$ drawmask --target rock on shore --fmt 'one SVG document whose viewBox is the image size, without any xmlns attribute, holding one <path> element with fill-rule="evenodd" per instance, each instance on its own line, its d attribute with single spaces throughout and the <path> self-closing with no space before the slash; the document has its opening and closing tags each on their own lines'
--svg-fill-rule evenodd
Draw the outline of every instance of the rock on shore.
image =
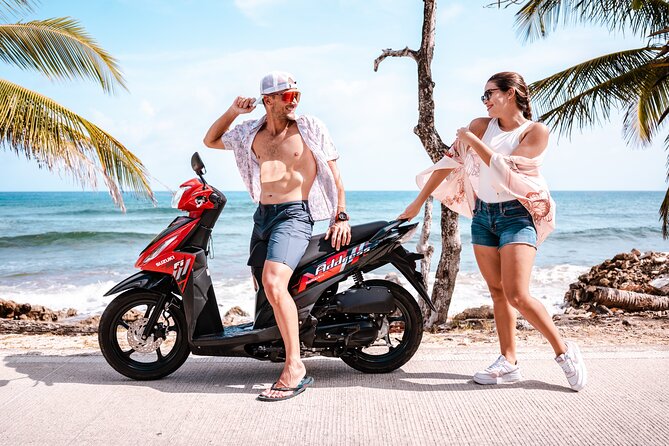
<svg viewBox="0 0 669 446">
<path fill-rule="evenodd" d="M 13 301 L 0 299 L 0 318 L 19 320 L 39 321 L 48 322 L 55 322 L 70 317 L 76 316 L 77 311 L 71 308 L 59 311 L 55 311 L 41 305 L 32 305 L 27 303 L 19 304 Z"/>
<path fill-rule="evenodd" d="M 99 315 L 86 318 L 77 318 L 77 311 L 73 308 L 56 311 L 40 305 L 22 304 L 0 299 L 0 333 L 46 333 L 67 335 L 96 333 L 99 320 Z"/>
<path fill-rule="evenodd" d="M 0 333 L 20 333 L 70 335 L 97 333 L 100 315 L 95 315 L 87 317 L 77 315 L 77 311 L 71 308 L 58 311 L 39 305 L 23 304 L 0 299 Z M 224 315 L 223 322 L 225 326 L 252 322 L 251 316 L 239 307 L 233 307 Z M 134 315 L 128 315 L 128 318 L 141 317 L 140 313 Z"/>
<path fill-rule="evenodd" d="M 570 284 L 569 289 L 565 295 L 565 304 L 570 307 L 602 314 L 608 314 L 624 311 L 636 312 L 643 311 L 661 311 L 669 309 L 669 253 L 659 252 L 648 252 L 642 253 L 635 249 L 628 253 L 621 253 L 608 260 L 591 268 L 589 272 L 580 276 L 577 282 Z M 568 307 L 566 313 L 571 312 Z"/>
</svg>

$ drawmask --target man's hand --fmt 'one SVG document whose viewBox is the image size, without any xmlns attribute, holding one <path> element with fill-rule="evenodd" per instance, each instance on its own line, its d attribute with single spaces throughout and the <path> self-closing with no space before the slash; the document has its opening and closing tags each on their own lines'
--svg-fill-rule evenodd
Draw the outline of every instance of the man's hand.
<svg viewBox="0 0 669 446">
<path fill-rule="evenodd" d="M 244 114 L 252 112 L 255 108 L 255 104 L 256 98 L 250 98 L 238 96 L 233 102 L 229 109 L 231 111 L 237 114 Z"/>
<path fill-rule="evenodd" d="M 338 250 L 343 246 L 345 246 L 349 244 L 351 240 L 351 229 L 349 223 L 346 221 L 338 221 L 328 228 L 326 233 L 325 240 L 331 239 L 332 247 Z"/>
<path fill-rule="evenodd" d="M 255 99 L 238 96 L 233 102 L 226 112 L 215 121 L 207 132 L 203 140 L 204 145 L 211 148 L 226 149 L 225 145 L 221 139 L 222 135 L 227 132 L 234 121 L 239 115 L 249 113 L 255 109 Z"/>
</svg>

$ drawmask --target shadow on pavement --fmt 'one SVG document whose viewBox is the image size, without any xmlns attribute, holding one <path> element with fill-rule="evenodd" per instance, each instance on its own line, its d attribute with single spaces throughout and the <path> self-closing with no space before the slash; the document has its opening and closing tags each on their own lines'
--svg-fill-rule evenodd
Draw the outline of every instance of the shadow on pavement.
<svg viewBox="0 0 669 446">
<path fill-rule="evenodd" d="M 8 385 L 12 381 L 32 380 L 33 385 L 77 384 L 127 386 L 148 388 L 167 393 L 191 393 L 195 392 L 214 394 L 239 393 L 257 393 L 271 385 L 281 371 L 282 364 L 258 361 L 251 359 L 190 358 L 181 368 L 168 377 L 154 381 L 135 381 L 121 375 L 114 370 L 99 356 L 37 356 L 33 354 L 18 354 L 4 357 L 4 366 L 13 369 L 21 376 L 10 379 L 0 379 L 0 387 Z M 411 372 L 411 362 L 395 372 L 383 374 L 366 374 L 356 371 L 337 359 L 312 358 L 305 361 L 309 375 L 315 378 L 314 388 L 352 388 L 359 387 L 389 390 L 426 392 L 435 391 L 474 391 L 511 388 L 562 392 L 571 393 L 566 387 L 534 380 L 528 380 L 500 386 L 483 386 L 473 383 L 470 375 L 442 372 Z M 444 366 L 442 360 L 434 365 Z"/>
</svg>

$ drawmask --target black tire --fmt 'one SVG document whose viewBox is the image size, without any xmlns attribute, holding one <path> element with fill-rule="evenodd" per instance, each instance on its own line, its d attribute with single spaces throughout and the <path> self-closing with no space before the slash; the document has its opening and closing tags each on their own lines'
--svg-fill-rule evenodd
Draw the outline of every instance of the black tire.
<svg viewBox="0 0 669 446">
<path fill-rule="evenodd" d="M 138 314 L 143 312 L 146 319 L 151 312 L 155 311 L 159 296 L 153 293 L 143 290 L 130 290 L 116 297 L 107 307 L 101 317 L 98 333 L 98 338 L 101 351 L 107 361 L 115 370 L 129 378 L 137 380 L 153 380 L 162 378 L 176 371 L 186 360 L 190 353 L 190 349 L 187 339 L 187 326 L 185 317 L 182 309 L 173 305 L 160 309 L 162 313 L 158 322 L 164 326 L 165 338 L 152 353 L 141 353 L 132 347 L 130 337 L 136 343 L 136 337 L 133 337 L 132 328 L 142 323 Z M 164 341 L 165 346 L 171 345 L 169 352 L 165 353 L 161 350 Z M 153 343 L 146 348 L 153 348 Z M 139 310 L 131 312 L 134 308 Z"/>
<path fill-rule="evenodd" d="M 386 373 L 391 372 L 399 368 L 411 359 L 417 350 L 422 339 L 423 329 L 423 317 L 419 306 L 411 294 L 400 285 L 386 280 L 369 280 L 364 282 L 366 285 L 387 287 L 393 295 L 397 309 L 391 316 L 395 315 L 398 311 L 402 314 L 401 319 L 394 317 L 404 324 L 403 336 L 398 345 L 388 349 L 388 353 L 377 355 L 367 354 L 362 347 L 352 350 L 348 350 L 346 355 L 341 358 L 346 364 L 355 369 L 365 373 Z"/>
</svg>

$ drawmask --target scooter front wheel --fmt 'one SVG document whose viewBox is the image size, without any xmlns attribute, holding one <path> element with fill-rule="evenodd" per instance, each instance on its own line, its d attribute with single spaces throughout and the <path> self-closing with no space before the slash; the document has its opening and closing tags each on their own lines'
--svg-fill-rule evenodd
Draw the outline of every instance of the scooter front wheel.
<svg viewBox="0 0 669 446">
<path fill-rule="evenodd" d="M 176 371 L 186 360 L 190 352 L 187 339 L 186 320 L 182 309 L 174 305 L 167 305 L 163 308 L 157 308 L 159 296 L 143 290 L 130 290 L 115 298 L 107 307 L 101 317 L 98 333 L 99 344 L 106 361 L 119 373 L 136 380 L 150 380 L 162 378 Z M 149 336 L 143 340 L 144 329 L 153 311 L 159 311 L 160 315 Z"/>
</svg>

